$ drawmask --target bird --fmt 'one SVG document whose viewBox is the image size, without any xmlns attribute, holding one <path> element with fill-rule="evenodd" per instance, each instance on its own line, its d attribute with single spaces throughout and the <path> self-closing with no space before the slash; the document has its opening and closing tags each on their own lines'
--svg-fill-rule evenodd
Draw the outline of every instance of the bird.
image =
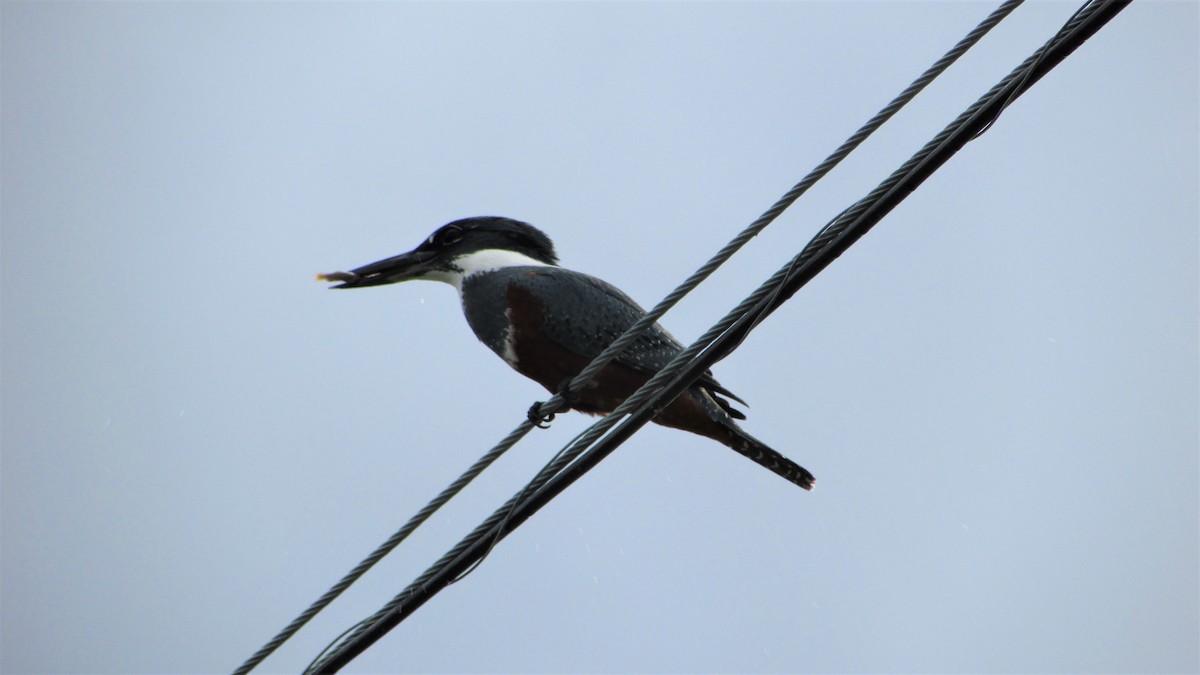
<svg viewBox="0 0 1200 675">
<path fill-rule="evenodd" d="M 451 284 L 458 292 L 467 322 L 479 340 L 520 373 L 556 394 L 603 350 L 646 313 L 625 293 L 602 279 L 559 266 L 554 244 L 543 231 L 523 221 L 496 216 L 462 218 L 441 226 L 413 250 L 347 271 L 318 275 L 319 280 L 336 283 L 334 289 L 364 288 L 415 280 L 432 280 Z M 811 491 L 815 480 L 813 474 L 744 431 L 735 421 L 746 418 L 729 400 L 748 406 L 706 371 L 652 421 L 661 425 L 683 430 L 718 441 L 796 485 Z M 570 408 L 587 414 L 604 415 L 611 412 L 683 349 L 682 344 L 656 322 L 575 395 L 565 397 Z M 534 420 L 539 404 L 535 404 L 529 415 Z"/>
</svg>

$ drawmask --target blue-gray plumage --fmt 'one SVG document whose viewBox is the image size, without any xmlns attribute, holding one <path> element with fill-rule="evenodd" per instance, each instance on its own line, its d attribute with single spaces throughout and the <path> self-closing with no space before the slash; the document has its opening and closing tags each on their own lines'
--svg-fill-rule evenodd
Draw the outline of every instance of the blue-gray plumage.
<svg viewBox="0 0 1200 675">
<path fill-rule="evenodd" d="M 646 312 L 619 289 L 595 277 L 558 267 L 554 246 L 545 234 L 526 223 L 499 217 L 479 217 L 452 222 L 438 229 L 413 251 L 355 269 L 322 276 L 325 280 L 341 282 L 336 288 L 373 286 L 415 279 L 431 279 L 453 284 L 459 291 L 467 321 L 479 339 L 515 369 L 555 393 Z M 802 487 L 812 489 L 812 474 L 743 431 L 733 420 L 745 418 L 723 396 L 745 404 L 706 373 L 653 421 L 713 438 Z M 570 403 L 574 409 L 593 414 L 609 413 L 683 349 L 679 342 L 656 323 L 603 370 Z"/>
<path fill-rule="evenodd" d="M 646 312 L 638 304 L 617 288 L 598 278 L 559 267 L 537 266 L 513 266 L 470 277 L 463 281 L 462 302 L 467 320 L 478 339 L 511 364 L 511 321 L 494 309 L 506 306 L 507 296 L 514 288 L 523 290 L 542 303 L 540 329 L 546 338 L 591 359 L 619 337 Z M 683 347 L 677 340 L 658 324 L 653 324 L 615 359 L 617 363 L 652 375 L 668 364 Z M 706 372 L 698 381 L 708 389 L 745 403 L 717 383 L 710 372 Z M 734 417 L 745 419 L 739 411 L 727 409 Z"/>
</svg>

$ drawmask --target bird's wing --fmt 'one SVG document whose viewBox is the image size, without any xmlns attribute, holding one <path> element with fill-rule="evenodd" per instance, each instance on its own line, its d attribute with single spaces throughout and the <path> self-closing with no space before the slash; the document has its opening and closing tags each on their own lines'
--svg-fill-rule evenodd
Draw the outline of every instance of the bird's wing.
<svg viewBox="0 0 1200 675">
<path fill-rule="evenodd" d="M 645 310 L 622 291 L 601 279 L 577 272 L 556 268 L 536 268 L 536 272 L 521 276 L 519 283 L 526 285 L 543 304 L 545 315 L 542 326 L 545 336 L 565 348 L 589 358 L 596 356 L 645 314 Z M 656 373 L 668 364 L 671 359 L 683 349 L 682 344 L 656 322 L 615 359 L 620 365 L 651 374 Z M 709 370 L 696 381 L 711 392 L 726 396 L 745 405 L 744 401 L 718 383 Z M 735 417 L 745 417 L 740 413 L 722 405 Z"/>
</svg>

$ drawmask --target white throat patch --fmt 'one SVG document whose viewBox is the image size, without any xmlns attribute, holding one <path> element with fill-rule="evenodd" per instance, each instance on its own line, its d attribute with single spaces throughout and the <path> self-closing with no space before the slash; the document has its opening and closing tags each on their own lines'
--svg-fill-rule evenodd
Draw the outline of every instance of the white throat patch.
<svg viewBox="0 0 1200 675">
<path fill-rule="evenodd" d="M 521 267 L 532 266 L 547 267 L 551 265 L 515 251 L 498 249 L 486 249 L 473 252 L 453 259 L 450 264 L 452 269 L 448 271 L 436 271 L 428 273 L 425 278 L 450 283 L 461 293 L 463 280 L 475 275 L 509 267 Z"/>
</svg>

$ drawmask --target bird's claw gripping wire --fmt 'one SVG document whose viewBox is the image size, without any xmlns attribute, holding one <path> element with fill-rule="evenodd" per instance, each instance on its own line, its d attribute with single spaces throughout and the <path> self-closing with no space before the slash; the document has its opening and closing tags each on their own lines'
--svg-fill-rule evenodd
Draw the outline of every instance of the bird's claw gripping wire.
<svg viewBox="0 0 1200 675">
<path fill-rule="evenodd" d="M 534 402 L 527 412 L 528 419 L 535 427 L 543 429 L 548 429 L 555 418 L 555 413 L 542 414 L 542 408 L 545 402 Z"/>
<path fill-rule="evenodd" d="M 539 428 L 547 429 L 555 418 L 555 412 L 542 412 L 548 402 L 535 402 L 526 413 L 530 422 Z M 567 411 L 573 408 L 575 403 L 579 400 L 580 394 L 571 389 L 571 378 L 567 378 L 560 386 L 557 395 L 562 401 L 559 411 Z M 584 386 L 595 386 L 590 383 Z"/>
</svg>

